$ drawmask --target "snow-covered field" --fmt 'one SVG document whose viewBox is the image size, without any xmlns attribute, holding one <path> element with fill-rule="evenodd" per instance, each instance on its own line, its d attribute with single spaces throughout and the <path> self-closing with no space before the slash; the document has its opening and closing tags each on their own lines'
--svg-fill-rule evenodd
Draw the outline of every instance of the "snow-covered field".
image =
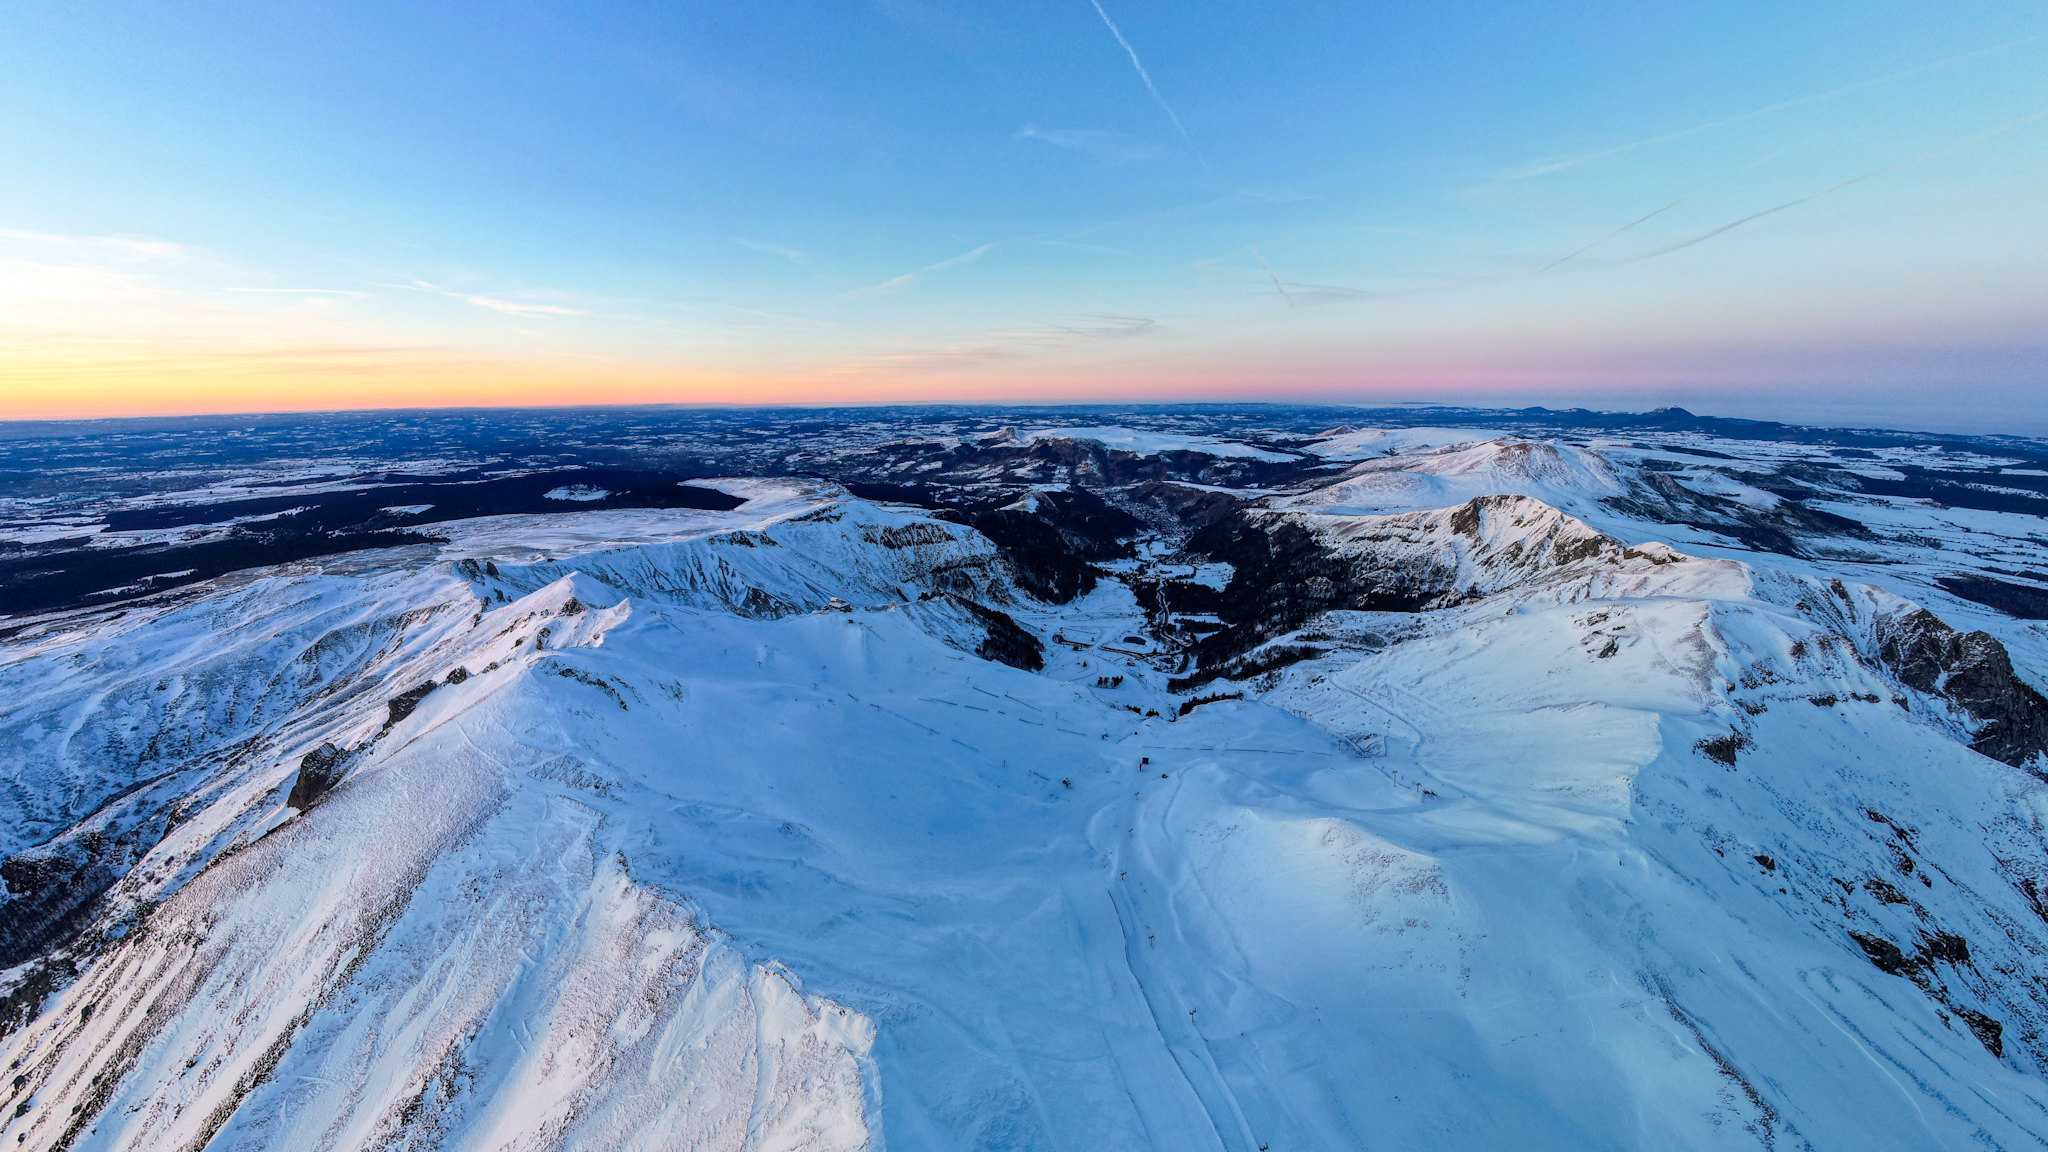
<svg viewBox="0 0 2048 1152">
<path fill-rule="evenodd" d="M 6 973 L 0 1056 L 12 1066 L 0 1144 L 27 1149 L 1504 1149 L 2015 1149 L 2048 1144 L 2048 793 L 2039 756 L 2013 766 L 1970 749 L 1990 738 L 1953 661 L 1915 687 L 1916 605 L 2003 640 L 2020 683 L 2040 683 L 2041 628 L 1939 593 L 1920 566 L 1753 554 L 1644 518 L 1629 451 L 1428 429 L 1339 434 L 1310 449 L 1343 464 L 1308 492 L 1267 499 L 1245 521 L 1319 550 L 1315 580 L 1434 592 L 1421 610 L 1334 605 L 1262 641 L 1307 647 L 1241 678 L 1170 684 L 1188 660 L 1136 595 L 1150 577 L 1234 595 L 1234 568 L 1153 536 L 1071 603 L 1040 603 L 1017 589 L 1007 555 L 959 517 L 859 499 L 825 479 L 703 481 L 748 502 L 733 511 L 607 509 L 450 522 L 437 542 L 242 573 L 113 609 L 24 618 L 0 651 L 0 850 L 16 900 L 106 878 L 66 935 Z M 1293 458 L 1197 437 L 1097 428 L 1045 432 L 1131 452 Z M 994 610 L 1042 643 L 1042 667 L 990 660 Z"/>
<path fill-rule="evenodd" d="M 1221 458 L 1240 458 L 1274 462 L 1291 462 L 1294 457 L 1245 444 L 1232 442 L 1209 436 L 1164 433 L 1126 427 L 1112 426 L 1034 429 L 1019 433 L 1018 440 L 1026 443 L 1051 440 L 1071 440 L 1098 443 L 1111 450 L 1150 456 L 1170 452 L 1197 452 Z"/>
</svg>

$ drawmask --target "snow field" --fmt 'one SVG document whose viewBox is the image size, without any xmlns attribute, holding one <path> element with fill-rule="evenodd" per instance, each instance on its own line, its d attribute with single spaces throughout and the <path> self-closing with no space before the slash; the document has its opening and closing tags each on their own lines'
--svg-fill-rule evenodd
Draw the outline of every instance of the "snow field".
<svg viewBox="0 0 2048 1152">
<path fill-rule="evenodd" d="M 2042 867 L 2043 785 L 1959 746 L 1953 719 L 1926 697 L 1907 701 L 1858 655 L 1889 600 L 1645 546 L 1624 549 L 1534 501 L 1502 501 L 1460 536 L 1437 513 L 1358 520 L 1328 506 L 1279 512 L 1397 565 L 1446 570 L 1483 596 L 1413 617 L 1375 652 L 1340 648 L 1177 719 L 1161 673 L 1134 659 L 1050 643 L 1054 629 L 1113 640 L 1141 622 L 1132 593 L 1114 580 L 1058 609 L 1016 597 L 986 541 L 963 528 L 831 490 L 761 484 L 735 513 L 576 515 L 537 542 L 517 517 L 469 525 L 430 569 L 264 579 L 104 631 L 51 636 L 0 670 L 28 695 L 13 772 L 74 789 L 58 802 L 21 787 L 17 809 L 54 822 L 113 793 L 145 729 L 183 733 L 195 810 L 131 872 L 133 925 L 0 1051 L 36 1076 L 18 1147 L 80 1147 L 1451 1149 L 2022 1147 L 2048 1138 L 2039 1085 L 2043 925 L 2017 885 Z M 937 591 L 998 603 L 1049 640 L 1038 675 L 972 657 L 976 627 Z M 342 784 L 303 813 L 282 807 L 302 753 L 324 741 L 362 751 Z M 1968 941 L 1968 955 L 1897 975 L 1875 968 L 1850 931 L 1912 947 L 1940 932 Z M 2004 1022 L 2000 1057 L 1968 1027 L 1964 1009 Z M 465 669 L 394 720 L 388 698 Z M 1697 745 L 1733 732 L 1747 740 L 1726 764 Z M 1362 758 L 1343 735 L 1380 734 L 1386 755 Z"/>
</svg>

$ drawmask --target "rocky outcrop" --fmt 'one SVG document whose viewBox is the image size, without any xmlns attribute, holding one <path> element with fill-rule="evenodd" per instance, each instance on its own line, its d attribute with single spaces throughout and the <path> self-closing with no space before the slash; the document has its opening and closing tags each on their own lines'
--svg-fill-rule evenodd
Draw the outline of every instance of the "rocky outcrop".
<svg viewBox="0 0 2048 1152">
<path fill-rule="evenodd" d="M 1441 592 L 1440 588 L 1421 592 L 1381 579 L 1343 555 L 1297 519 L 1243 512 L 1191 538 L 1189 550 L 1233 565 L 1233 576 L 1212 607 L 1227 627 L 1202 640 L 1195 648 L 1196 663 L 1206 667 L 1230 659 L 1271 637 L 1298 628 L 1320 612 L 1336 609 L 1419 611 Z"/>
<path fill-rule="evenodd" d="M 288 806 L 304 811 L 309 808 L 338 783 L 346 769 L 348 755 L 331 743 L 322 743 L 319 747 L 307 753 L 301 758 L 299 771 L 286 802 Z"/>
<path fill-rule="evenodd" d="M 1982 631 L 1960 632 L 1925 609 L 1917 608 L 1879 624 L 1878 639 L 1880 660 L 1908 687 L 1948 699 L 1978 724 L 1970 747 L 1979 752 L 2013 766 L 2033 768 L 2039 774 L 2048 775 L 2048 700 L 2015 675 L 2008 652 L 1996 638 Z"/>
<path fill-rule="evenodd" d="M 1001 663 L 1027 671 L 1038 671 L 1044 668 L 1044 644 L 1032 633 L 1020 625 L 1006 613 L 957 596 L 949 598 L 965 609 L 986 628 L 986 636 L 975 652 L 984 659 Z"/>
<path fill-rule="evenodd" d="M 1648 570 L 1684 558 L 1659 544 L 1630 547 L 1531 497 L 1489 494 L 1447 509 L 1379 516 L 1320 515 L 1301 511 L 1246 510 L 1191 538 L 1189 549 L 1234 565 L 1234 576 L 1215 609 L 1229 627 L 1200 643 L 1196 657 L 1205 666 L 1236 656 L 1266 639 L 1301 626 L 1318 613 L 1335 609 L 1412 612 L 1447 607 L 1514 587 L 1572 575 L 1581 569 Z"/>
<path fill-rule="evenodd" d="M 15 855 L 0 862 L 0 877 L 8 898 L 0 907 L 0 967 L 12 967 L 38 957 L 52 942 L 69 936 L 96 908 L 96 900 L 120 877 L 121 867 L 130 861 L 112 859 L 103 837 L 81 837 Z"/>
</svg>

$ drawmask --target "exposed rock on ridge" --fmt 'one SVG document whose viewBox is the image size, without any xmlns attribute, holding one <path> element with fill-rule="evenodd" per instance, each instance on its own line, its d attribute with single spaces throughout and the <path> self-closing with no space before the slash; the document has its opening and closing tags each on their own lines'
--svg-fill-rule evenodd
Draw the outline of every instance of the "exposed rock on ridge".
<svg viewBox="0 0 2048 1152">
<path fill-rule="evenodd" d="M 1879 631 L 1879 655 L 1904 685 L 1950 700 L 1978 723 L 1970 746 L 1986 756 L 2048 776 L 2048 700 L 2015 676 L 2008 651 L 1997 639 L 1982 631 L 1959 632 L 1922 607 L 1883 622 Z"/>
<path fill-rule="evenodd" d="M 1233 578 L 1219 599 L 1219 613 L 1230 626 L 1198 646 L 1200 662 L 1208 665 L 1241 652 L 1269 637 L 1301 626 L 1317 613 L 1334 609 L 1413 612 L 1448 606 L 1516 586 L 1594 571 L 1645 572 L 1684 558 L 1660 544 L 1628 546 L 1529 496 L 1489 495 L 1449 509 L 1378 516 L 1324 515 L 1296 510 L 1246 510 L 1190 539 L 1189 549 L 1235 565 Z"/>
</svg>

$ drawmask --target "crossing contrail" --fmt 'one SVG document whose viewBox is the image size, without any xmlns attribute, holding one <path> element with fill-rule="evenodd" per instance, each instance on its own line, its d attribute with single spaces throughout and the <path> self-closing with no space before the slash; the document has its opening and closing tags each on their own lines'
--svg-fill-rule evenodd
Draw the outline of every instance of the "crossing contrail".
<svg viewBox="0 0 2048 1152">
<path fill-rule="evenodd" d="M 1539 268 L 1533 275 L 1539 275 L 1572 260 L 1595 247 L 1599 246 L 1672 209 L 1692 199 L 1706 189 L 1701 189 L 1690 193 L 1630 222 L 1582 247 Z M 1775 153 L 1744 166 L 1735 175 L 1754 169 L 1782 154 Z M 1731 176 L 1715 183 L 1722 183 Z"/>
<path fill-rule="evenodd" d="M 1282 286 L 1256 247 L 1254 246 L 1250 250 L 1262 269 L 1268 276 L 1276 290 L 1287 302 L 1292 307 L 1295 303 L 1293 297 Z"/>
<path fill-rule="evenodd" d="M 1637 257 L 1638 261 L 1688 248 L 1750 222 L 1820 198 L 1840 190 L 1886 174 L 1901 168 L 1952 152 L 2018 127 L 2048 117 L 2048 109 L 2043 109 L 1969 138 L 1917 156 L 1902 160 L 1803 197 L 1754 213 L 1671 246 Z"/>
<path fill-rule="evenodd" d="M 1108 14 L 1099 0 L 1090 0 L 1096 11 L 1119 44 L 1125 50 L 1141 80 L 1157 104 L 1167 116 L 1192 153 L 1207 171 L 1208 166 L 1178 117 L 1159 92 L 1134 49 Z"/>
</svg>

